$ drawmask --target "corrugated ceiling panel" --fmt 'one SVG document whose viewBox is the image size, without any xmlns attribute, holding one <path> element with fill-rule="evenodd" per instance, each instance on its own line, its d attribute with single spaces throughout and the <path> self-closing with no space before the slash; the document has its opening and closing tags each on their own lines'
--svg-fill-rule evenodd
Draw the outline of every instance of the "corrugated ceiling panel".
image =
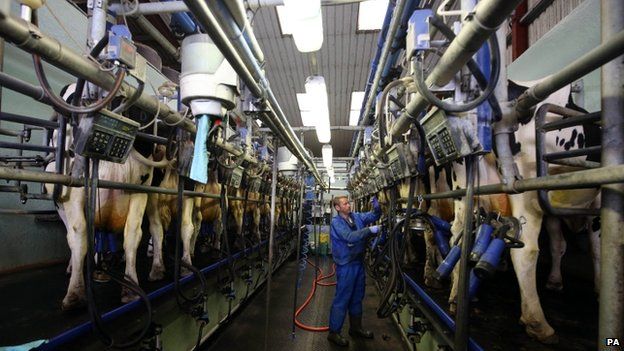
<svg viewBox="0 0 624 351">
<path fill-rule="evenodd" d="M 356 34 L 357 16 L 357 4 L 323 6 L 324 43 L 317 55 L 318 73 L 325 78 L 328 90 L 330 117 L 331 125 L 336 126 L 348 125 L 348 120 L 351 91 L 364 90 L 377 40 L 378 32 Z M 312 74 L 309 57 L 297 51 L 291 36 L 282 36 L 275 8 L 261 8 L 257 13 L 253 23 L 255 33 L 266 57 L 266 75 L 280 104 L 292 126 L 301 126 L 301 120 L 295 94 L 304 92 L 305 78 Z M 332 143 L 335 157 L 347 156 L 353 133 L 346 131 L 332 131 Z M 306 133 L 305 145 L 310 148 L 316 157 L 321 157 L 320 146 L 316 139 L 315 133 Z"/>
</svg>

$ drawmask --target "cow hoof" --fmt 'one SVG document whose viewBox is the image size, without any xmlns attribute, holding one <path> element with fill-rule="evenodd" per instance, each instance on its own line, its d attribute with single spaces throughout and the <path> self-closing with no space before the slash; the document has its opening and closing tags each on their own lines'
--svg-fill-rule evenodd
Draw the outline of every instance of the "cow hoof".
<svg viewBox="0 0 624 351">
<path fill-rule="evenodd" d="M 540 323 L 533 323 L 533 327 L 530 323 L 525 323 L 521 318 L 518 323 L 525 326 L 525 330 L 529 337 L 535 339 L 541 343 L 549 345 L 557 344 L 559 341 L 559 337 L 551 327 L 547 325 L 544 327 L 539 327 Z"/>
<path fill-rule="evenodd" d="M 184 277 L 191 275 L 193 273 L 192 271 L 185 267 L 181 267 L 180 270 L 180 274 Z"/>
<path fill-rule="evenodd" d="M 150 273 L 148 279 L 150 281 L 158 281 L 163 279 L 165 270 L 162 268 L 158 269 L 153 269 Z"/>
<path fill-rule="evenodd" d="M 425 285 L 430 288 L 437 289 L 442 289 L 443 287 L 440 281 L 436 279 L 430 277 L 426 277 L 428 278 L 425 278 Z"/>
<path fill-rule="evenodd" d="M 561 292 L 563 290 L 563 286 L 562 282 L 551 281 L 549 280 L 546 284 L 546 289 L 553 291 Z"/>
<path fill-rule="evenodd" d="M 82 308 L 86 306 L 86 299 L 84 296 L 74 295 L 76 294 L 65 297 L 64 299 L 63 299 L 61 307 L 62 311 L 66 312 Z"/>
<path fill-rule="evenodd" d="M 138 300 L 140 298 L 139 295 L 128 289 L 124 288 L 122 289 L 121 302 L 124 304 L 134 301 Z"/>
<path fill-rule="evenodd" d="M 454 302 L 450 302 L 449 305 L 449 313 L 451 316 L 455 316 L 456 314 L 457 304 Z"/>
</svg>

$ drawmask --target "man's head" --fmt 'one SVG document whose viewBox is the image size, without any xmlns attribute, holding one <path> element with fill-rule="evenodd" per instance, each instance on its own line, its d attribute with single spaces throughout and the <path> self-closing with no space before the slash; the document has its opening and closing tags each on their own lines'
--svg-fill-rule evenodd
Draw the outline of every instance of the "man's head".
<svg viewBox="0 0 624 351">
<path fill-rule="evenodd" d="M 338 197 L 334 197 L 333 202 L 334 207 L 336 211 L 340 214 L 344 216 L 348 215 L 351 211 L 351 208 L 350 203 L 347 196 L 336 196 Z"/>
</svg>

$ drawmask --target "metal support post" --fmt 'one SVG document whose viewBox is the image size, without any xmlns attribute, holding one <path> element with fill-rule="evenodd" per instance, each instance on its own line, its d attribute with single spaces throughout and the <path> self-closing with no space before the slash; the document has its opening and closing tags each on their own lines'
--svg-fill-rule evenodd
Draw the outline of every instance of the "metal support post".
<svg viewBox="0 0 624 351">
<path fill-rule="evenodd" d="M 621 346 L 605 346 L 606 338 L 619 338 L 621 343 L 624 335 L 624 204 L 624 183 L 601 186 L 601 228 L 599 321 L 598 350 L 620 350 Z M 620 57 L 602 66 L 601 90 L 602 120 L 602 165 L 607 167 L 624 164 L 624 102 L 624 94 L 622 87 L 624 80 L 624 56 Z M 603 43 L 616 36 L 624 34 L 624 3 L 620 0 L 602 0 L 601 5 L 601 34 Z"/>
<path fill-rule="evenodd" d="M 264 350 L 267 351 L 268 347 L 269 332 L 270 302 L 271 292 L 273 260 L 274 250 L 275 228 L 276 192 L 277 183 L 278 163 L 277 152 L 279 144 L 277 140 L 274 140 L 275 151 L 273 157 L 271 190 L 270 221 L 270 227 L 268 247 L 268 264 L 267 287 L 266 301 L 265 322 L 265 329 Z"/>
<path fill-rule="evenodd" d="M 471 248 L 473 240 L 473 232 L 472 228 L 473 224 L 474 184 L 476 161 L 476 156 L 470 155 L 465 158 L 466 165 L 467 183 L 466 195 L 464 198 L 465 203 L 464 210 L 465 214 L 459 271 L 459 290 L 457 296 L 457 304 L 456 327 L 454 342 L 454 351 L 466 351 L 469 338 L 469 318 L 470 306 L 469 289 L 470 273 L 468 258 Z"/>
</svg>

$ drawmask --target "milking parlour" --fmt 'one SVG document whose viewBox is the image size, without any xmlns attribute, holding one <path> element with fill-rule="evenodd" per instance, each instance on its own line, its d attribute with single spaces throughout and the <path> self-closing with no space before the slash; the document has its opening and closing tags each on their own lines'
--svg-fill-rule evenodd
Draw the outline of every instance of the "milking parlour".
<svg viewBox="0 0 624 351">
<path fill-rule="evenodd" d="M 0 351 L 53 350 L 229 351 L 268 350 L 446 351 L 533 350 L 541 351 L 624 350 L 624 0 L 0 0 Z"/>
</svg>

